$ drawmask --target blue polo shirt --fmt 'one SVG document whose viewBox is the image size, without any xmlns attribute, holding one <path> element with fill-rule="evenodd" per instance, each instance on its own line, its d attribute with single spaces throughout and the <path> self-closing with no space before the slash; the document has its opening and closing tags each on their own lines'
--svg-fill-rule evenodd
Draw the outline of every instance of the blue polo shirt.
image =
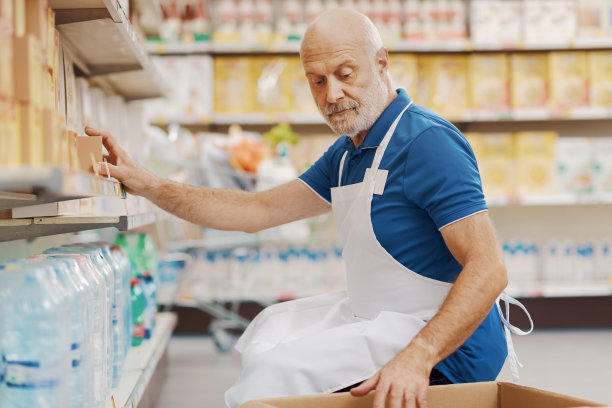
<svg viewBox="0 0 612 408">
<path fill-rule="evenodd" d="M 450 123 L 429 110 L 413 104 L 402 116 L 381 161 L 380 168 L 389 170 L 383 195 L 374 195 L 371 208 L 371 218 L 375 236 L 385 250 L 399 262 L 412 271 L 436 280 L 454 282 L 462 269 L 445 244 L 439 229 L 451 223 L 487 209 L 475 156 L 465 137 Z M 366 169 L 371 167 L 375 152 L 390 126 L 410 100 L 405 90 L 399 89 L 396 97 L 374 124 L 361 145 L 356 148 L 348 136 L 342 136 L 299 178 L 324 200 L 331 203 L 331 188 L 338 186 L 339 168 L 342 156 L 347 152 L 342 173 L 341 186 L 362 182 Z M 495 380 L 508 354 L 501 321 L 497 310 L 494 306 L 481 325 L 459 349 L 435 367 L 454 383 Z"/>
</svg>

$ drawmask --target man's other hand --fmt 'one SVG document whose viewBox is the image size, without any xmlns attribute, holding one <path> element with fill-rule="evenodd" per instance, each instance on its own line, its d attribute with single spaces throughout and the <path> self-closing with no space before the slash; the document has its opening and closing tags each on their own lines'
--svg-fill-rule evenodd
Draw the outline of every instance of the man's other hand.
<svg viewBox="0 0 612 408">
<path fill-rule="evenodd" d="M 373 408 L 384 408 L 386 399 L 388 399 L 388 408 L 427 408 L 427 393 L 429 385 L 429 380 L 430 372 L 423 363 L 406 349 L 389 362 L 375 374 L 364 382 L 359 386 L 350 390 L 352 396 L 363 396 L 375 389 L 373 404 Z"/>
<path fill-rule="evenodd" d="M 86 126 L 85 133 L 90 136 L 101 136 L 103 144 L 109 153 L 104 156 L 108 164 L 108 168 L 110 175 L 120 181 L 125 187 L 127 192 L 137 195 L 145 195 L 153 190 L 158 183 L 159 179 L 140 165 L 133 159 L 129 155 L 119 144 L 115 138 L 109 133 L 105 131 L 100 131 Z M 98 172 L 101 174 L 106 174 L 106 162 L 98 163 Z"/>
</svg>

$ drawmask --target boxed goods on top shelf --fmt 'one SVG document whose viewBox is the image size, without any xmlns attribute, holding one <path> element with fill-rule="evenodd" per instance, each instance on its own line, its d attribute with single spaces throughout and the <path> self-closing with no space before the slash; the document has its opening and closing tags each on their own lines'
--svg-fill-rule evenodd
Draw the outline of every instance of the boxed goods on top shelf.
<svg viewBox="0 0 612 408">
<path fill-rule="evenodd" d="M 581 137 L 558 137 L 557 132 L 530 132 L 487 134 L 483 133 L 465 133 L 475 153 L 481 173 L 484 191 L 491 204 L 508 202 L 503 197 L 511 197 L 511 201 L 538 204 L 544 204 L 609 203 L 612 196 L 612 173 L 610 166 L 612 159 L 612 138 L 606 137 L 593 138 Z"/>
<path fill-rule="evenodd" d="M 340 6 L 355 9 L 367 15 L 378 28 L 387 47 L 392 50 L 417 51 L 445 50 L 454 51 L 477 49 L 498 49 L 591 47 L 612 46 L 612 22 L 609 17 L 612 4 L 609 0 L 384 0 L 371 1 L 351 0 L 193 0 L 182 2 L 163 0 L 161 6 L 164 16 L 160 36 L 164 42 L 176 42 L 211 41 L 216 45 L 210 50 L 214 52 L 283 50 L 297 52 L 297 40 L 301 39 L 307 25 L 326 9 Z M 162 53 L 166 50 L 161 46 L 155 50 Z M 284 47 L 293 43 L 293 47 Z"/>
</svg>

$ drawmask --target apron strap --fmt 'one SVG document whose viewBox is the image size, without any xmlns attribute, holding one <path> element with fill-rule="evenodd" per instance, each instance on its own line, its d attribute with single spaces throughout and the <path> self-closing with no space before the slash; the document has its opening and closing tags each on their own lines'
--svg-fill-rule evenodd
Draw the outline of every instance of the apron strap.
<svg viewBox="0 0 612 408">
<path fill-rule="evenodd" d="M 519 378 L 518 368 L 523 366 L 520 362 L 514 348 L 511 334 L 521 335 L 526 335 L 532 332 L 534 327 L 532 319 L 529 313 L 523 304 L 510 296 L 505 291 L 500 294 L 496 302 L 496 305 L 501 319 L 504 326 L 504 331 L 508 349 L 508 353 L 509 365 L 513 380 L 513 381 L 518 382 Z M 513 304 L 522 309 L 528 318 L 530 323 L 530 327 L 528 331 L 524 331 L 517 327 L 513 326 L 510 322 L 510 304 Z M 505 318 L 502 312 L 500 304 L 500 300 L 503 300 L 505 305 Z"/>
<path fill-rule="evenodd" d="M 372 174 L 375 175 L 378 169 L 387 146 L 400 120 L 404 113 L 413 103 L 411 100 L 409 103 L 402 111 L 397 117 L 389 129 L 389 130 L 381 142 L 377 150 L 371 166 Z"/>
<path fill-rule="evenodd" d="M 338 183 L 338 187 L 342 186 L 341 185 L 341 181 L 343 170 L 344 165 L 346 157 L 348 153 L 348 151 L 345 151 L 341 159 L 339 170 Z"/>
</svg>

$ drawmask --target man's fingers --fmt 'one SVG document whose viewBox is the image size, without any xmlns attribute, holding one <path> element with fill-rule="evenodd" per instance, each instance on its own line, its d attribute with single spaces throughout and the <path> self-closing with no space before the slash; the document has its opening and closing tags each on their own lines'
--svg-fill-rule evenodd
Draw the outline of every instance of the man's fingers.
<svg viewBox="0 0 612 408">
<path fill-rule="evenodd" d="M 379 382 L 378 386 L 376 387 L 376 391 L 374 395 L 373 406 L 373 408 L 384 408 L 385 406 L 385 401 L 390 388 L 389 384 L 386 382 Z"/>
<path fill-rule="evenodd" d="M 388 394 L 389 398 L 389 408 L 402 408 L 404 400 L 404 393 L 403 389 L 399 386 L 395 384 L 395 388 L 393 384 L 392 384 Z"/>
<path fill-rule="evenodd" d="M 356 396 L 363 396 L 375 388 L 378 382 L 379 376 L 379 371 L 377 373 L 365 381 L 360 385 L 350 390 L 351 395 Z"/>
<path fill-rule="evenodd" d="M 417 394 L 416 400 L 418 408 L 428 408 L 428 404 L 427 395 L 428 387 L 423 387 L 425 388 L 421 388 Z"/>
<path fill-rule="evenodd" d="M 98 173 L 102 176 L 107 176 L 107 167 L 108 169 L 108 173 L 110 173 L 110 177 L 116 178 L 117 180 L 122 181 L 124 180 L 126 175 L 125 173 L 125 169 L 114 165 L 109 163 L 100 162 L 97 163 L 98 169 Z"/>
<path fill-rule="evenodd" d="M 416 400 L 415 396 L 411 392 L 407 391 L 403 398 L 405 405 L 404 403 L 405 408 L 416 408 Z"/>
</svg>

